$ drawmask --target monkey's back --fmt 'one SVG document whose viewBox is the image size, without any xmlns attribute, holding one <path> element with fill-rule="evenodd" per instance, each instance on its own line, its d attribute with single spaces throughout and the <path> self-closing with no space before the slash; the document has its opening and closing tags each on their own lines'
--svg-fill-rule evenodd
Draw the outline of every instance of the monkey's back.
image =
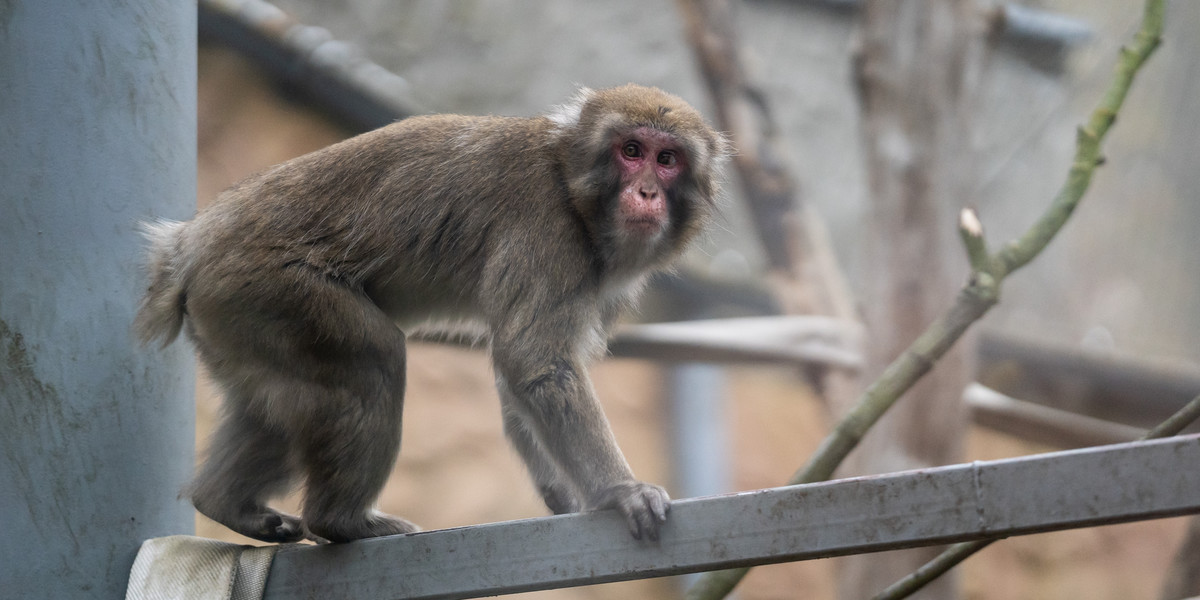
<svg viewBox="0 0 1200 600">
<path fill-rule="evenodd" d="M 188 237 L 198 240 L 189 287 L 216 303 L 251 294 L 276 295 L 282 291 L 267 288 L 281 270 L 304 270 L 363 293 L 393 318 L 405 325 L 426 320 L 486 319 L 479 301 L 549 268 L 587 277 L 587 252 L 561 176 L 554 124 L 546 118 L 431 116 L 408 119 L 350 139 L 258 173 L 228 189 L 213 206 L 188 225 Z M 543 257 L 548 235 L 560 238 L 549 242 L 556 255 Z"/>
</svg>

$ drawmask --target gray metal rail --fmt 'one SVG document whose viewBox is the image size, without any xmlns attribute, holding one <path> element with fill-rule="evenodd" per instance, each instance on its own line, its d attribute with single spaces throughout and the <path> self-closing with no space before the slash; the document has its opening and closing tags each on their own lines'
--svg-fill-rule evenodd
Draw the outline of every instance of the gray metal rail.
<svg viewBox="0 0 1200 600">
<path fill-rule="evenodd" d="M 609 511 L 506 522 L 335 545 L 285 547 L 277 553 L 264 596 L 269 599 L 313 598 L 398 599 L 469 598 L 759 564 L 808 559 L 1157 518 L 1200 512 L 1200 435 L 1084 449 L 1013 459 L 972 463 L 926 470 L 675 501 L 659 543 L 637 542 L 631 538 L 616 515 Z"/>
</svg>

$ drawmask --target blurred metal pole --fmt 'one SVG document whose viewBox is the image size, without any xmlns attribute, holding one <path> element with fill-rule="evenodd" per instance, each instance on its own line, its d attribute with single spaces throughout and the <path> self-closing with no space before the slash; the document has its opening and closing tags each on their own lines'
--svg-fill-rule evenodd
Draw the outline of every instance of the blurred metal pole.
<svg viewBox="0 0 1200 600">
<path fill-rule="evenodd" d="M 719 365 L 703 363 L 680 363 L 668 368 L 669 424 L 672 429 L 670 439 L 674 469 L 674 492 L 681 498 L 716 495 L 731 492 L 729 430 L 725 411 L 726 381 L 725 370 Z M 680 575 L 681 590 L 691 586 L 700 574 Z"/>
<path fill-rule="evenodd" d="M 139 350 L 130 335 L 130 324 L 142 284 L 138 221 L 157 216 L 182 218 L 195 208 L 196 123 L 196 4 L 171 0 L 64 2 L 49 0 L 8 0 L 0 3 L 0 193 L 0 518 L 6 539 L 0 546 L 0 595 L 13 598 L 121 598 L 138 544 L 145 538 L 193 531 L 193 512 L 177 495 L 192 466 L 194 416 L 191 360 L 183 344 L 166 352 Z"/>
<path fill-rule="evenodd" d="M 717 365 L 697 363 L 685 363 L 672 366 L 669 371 L 671 441 L 675 468 L 675 488 L 680 497 L 694 497 L 726 493 L 730 491 L 728 428 L 724 405 L 726 386 L 724 369 Z"/>
</svg>

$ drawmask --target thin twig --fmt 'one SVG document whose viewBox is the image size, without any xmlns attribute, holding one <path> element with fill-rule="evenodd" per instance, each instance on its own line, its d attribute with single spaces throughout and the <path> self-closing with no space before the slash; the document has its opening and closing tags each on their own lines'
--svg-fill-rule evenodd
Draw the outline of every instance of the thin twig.
<svg viewBox="0 0 1200 600">
<path fill-rule="evenodd" d="M 1200 396 L 1197 396 L 1181 409 L 1145 434 L 1141 439 L 1146 440 L 1170 437 L 1176 435 L 1193 422 L 1200 417 Z"/>
</svg>

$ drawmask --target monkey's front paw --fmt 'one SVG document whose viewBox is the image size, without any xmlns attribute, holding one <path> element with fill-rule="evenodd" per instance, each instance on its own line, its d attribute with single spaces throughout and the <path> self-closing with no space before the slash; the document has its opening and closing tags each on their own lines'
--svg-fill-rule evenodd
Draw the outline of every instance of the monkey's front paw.
<svg viewBox="0 0 1200 600">
<path fill-rule="evenodd" d="M 616 508 L 625 519 L 633 538 L 640 540 L 644 537 L 653 541 L 658 540 L 660 526 L 665 520 L 670 507 L 670 497 L 661 486 L 635 481 L 629 481 L 616 484 L 603 491 L 591 507 L 595 509 Z"/>
</svg>

